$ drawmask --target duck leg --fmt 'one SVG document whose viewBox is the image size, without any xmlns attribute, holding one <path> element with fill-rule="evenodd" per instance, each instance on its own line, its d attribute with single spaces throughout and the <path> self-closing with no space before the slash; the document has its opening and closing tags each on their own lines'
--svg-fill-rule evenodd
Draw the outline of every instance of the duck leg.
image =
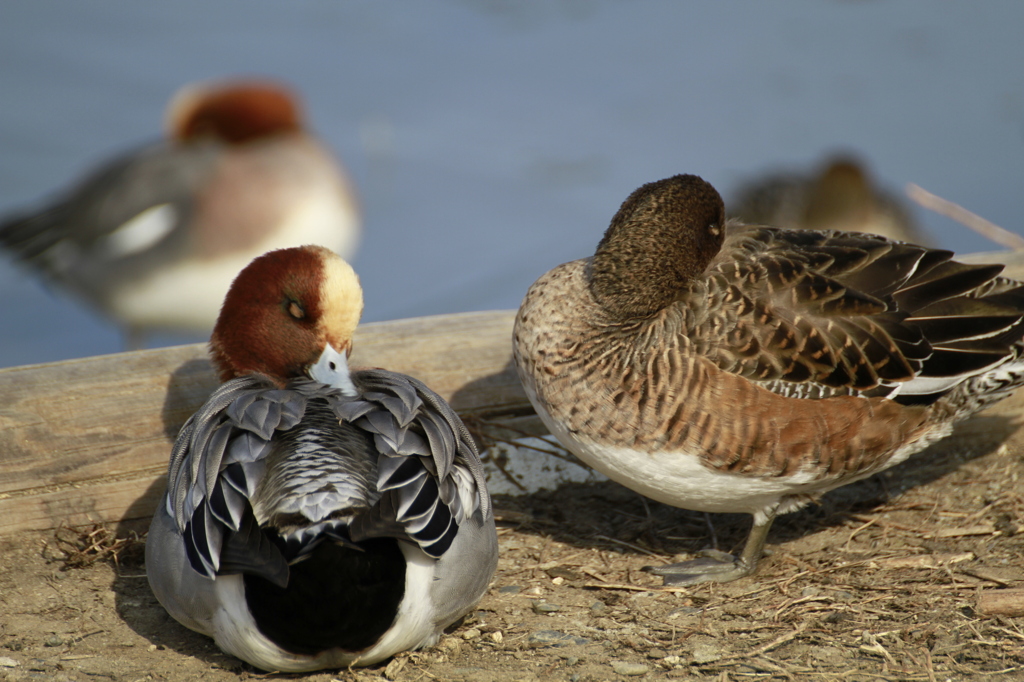
<svg viewBox="0 0 1024 682">
<path fill-rule="evenodd" d="M 663 577 L 663 585 L 694 585 L 706 582 L 730 582 L 752 574 L 756 569 L 757 563 L 762 555 L 768 532 L 776 515 L 776 508 L 754 515 L 752 527 L 743 551 L 739 557 L 714 549 L 706 549 L 697 553 L 697 558 L 688 561 L 660 566 L 646 566 L 643 570 Z"/>
</svg>

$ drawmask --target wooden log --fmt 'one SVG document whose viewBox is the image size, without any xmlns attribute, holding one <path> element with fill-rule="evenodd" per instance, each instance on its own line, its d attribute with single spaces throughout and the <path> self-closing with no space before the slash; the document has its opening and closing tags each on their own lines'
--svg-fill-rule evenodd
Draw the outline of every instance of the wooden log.
<svg viewBox="0 0 1024 682">
<path fill-rule="evenodd" d="M 217 384 L 207 358 L 205 343 L 0 370 L 0 536 L 26 530 L 149 517 L 164 488 L 163 478 L 172 442 L 182 423 L 198 408 Z M 515 427 L 503 437 L 542 432 L 538 419 L 518 419 L 533 412 L 511 367 L 512 310 L 410 319 L 363 325 L 356 333 L 353 366 L 384 367 L 420 378 L 446 398 L 464 415 Z M 1000 252 L 964 257 L 969 262 L 1004 262 L 1008 276 L 1024 279 L 1024 252 Z M 1018 412 L 1024 399 L 1002 403 Z"/>
<path fill-rule="evenodd" d="M 1004 589 L 1000 590 L 984 590 L 978 593 L 977 606 L 977 612 L 986 615 L 1000 615 L 1012 617 L 1024 616 L 1024 589 Z"/>
<path fill-rule="evenodd" d="M 150 516 L 162 492 L 170 447 L 182 423 L 197 409 L 218 383 L 208 360 L 205 344 L 190 345 L 0 370 L 0 536 L 19 531 L 98 522 L 110 522 Z M 502 414 L 523 415 L 532 411 L 512 368 L 511 347 L 512 310 L 398 320 L 361 326 L 354 339 L 353 367 L 383 367 L 418 377 L 451 402 L 458 411 L 487 418 Z"/>
</svg>

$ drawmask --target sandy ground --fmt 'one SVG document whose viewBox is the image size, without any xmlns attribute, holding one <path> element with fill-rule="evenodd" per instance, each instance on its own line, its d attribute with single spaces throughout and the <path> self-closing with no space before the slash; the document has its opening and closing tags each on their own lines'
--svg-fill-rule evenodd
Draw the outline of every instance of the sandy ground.
<svg viewBox="0 0 1024 682">
<path fill-rule="evenodd" d="M 698 514 L 650 502 L 612 483 L 569 484 L 554 492 L 496 498 L 502 559 L 490 590 L 475 611 L 431 649 L 401 655 L 383 666 L 302 676 L 312 680 L 466 680 L 718 680 L 1024 680 L 1024 617 L 994 613 L 987 607 L 995 597 L 1024 609 L 1024 439 L 1013 419 L 1024 402 L 1016 399 L 966 423 L 952 438 L 895 469 L 825 496 L 821 503 L 778 520 L 769 539 L 770 552 L 756 575 L 730 584 L 667 589 L 641 569 L 712 545 L 731 551 L 743 545 L 749 523 L 748 517 Z M 166 615 L 148 589 L 139 543 L 118 542 L 116 563 L 107 557 L 80 568 L 95 552 L 82 550 L 91 543 L 112 548 L 112 532 L 66 529 L 0 541 L 0 680 L 138 681 L 231 680 L 269 677 L 218 650 L 211 641 L 180 626 Z"/>
</svg>

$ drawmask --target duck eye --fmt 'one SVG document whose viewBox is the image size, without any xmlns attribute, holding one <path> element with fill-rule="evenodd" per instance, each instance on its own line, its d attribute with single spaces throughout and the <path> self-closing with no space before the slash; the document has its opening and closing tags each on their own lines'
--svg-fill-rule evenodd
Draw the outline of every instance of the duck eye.
<svg viewBox="0 0 1024 682">
<path fill-rule="evenodd" d="M 305 311 L 301 305 L 296 301 L 292 299 L 286 300 L 286 309 L 288 314 L 295 319 L 300 320 L 305 317 Z"/>
<path fill-rule="evenodd" d="M 337 368 L 336 363 L 332 362 L 329 363 L 330 370 L 335 371 Z"/>
</svg>

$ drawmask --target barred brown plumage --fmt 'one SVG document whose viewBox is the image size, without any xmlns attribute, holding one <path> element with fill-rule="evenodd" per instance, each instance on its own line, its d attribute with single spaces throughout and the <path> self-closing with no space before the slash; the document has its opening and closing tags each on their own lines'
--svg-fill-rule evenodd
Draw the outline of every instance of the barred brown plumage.
<svg viewBox="0 0 1024 682">
<path fill-rule="evenodd" d="M 564 264 L 536 280 L 522 303 L 514 331 L 514 355 L 525 389 L 548 427 L 571 451 L 609 477 L 659 501 L 695 510 L 752 513 L 755 525 L 742 557 L 719 556 L 657 571 L 677 583 L 732 580 L 753 572 L 773 516 L 801 507 L 810 497 L 897 464 L 951 431 L 953 424 L 1024 384 L 1024 284 L 998 276 L 1002 266 L 961 264 L 950 253 L 860 233 L 798 231 L 726 221 L 721 199 L 713 187 L 696 176 L 683 175 L 642 186 L 622 204 L 593 257 Z"/>
</svg>

